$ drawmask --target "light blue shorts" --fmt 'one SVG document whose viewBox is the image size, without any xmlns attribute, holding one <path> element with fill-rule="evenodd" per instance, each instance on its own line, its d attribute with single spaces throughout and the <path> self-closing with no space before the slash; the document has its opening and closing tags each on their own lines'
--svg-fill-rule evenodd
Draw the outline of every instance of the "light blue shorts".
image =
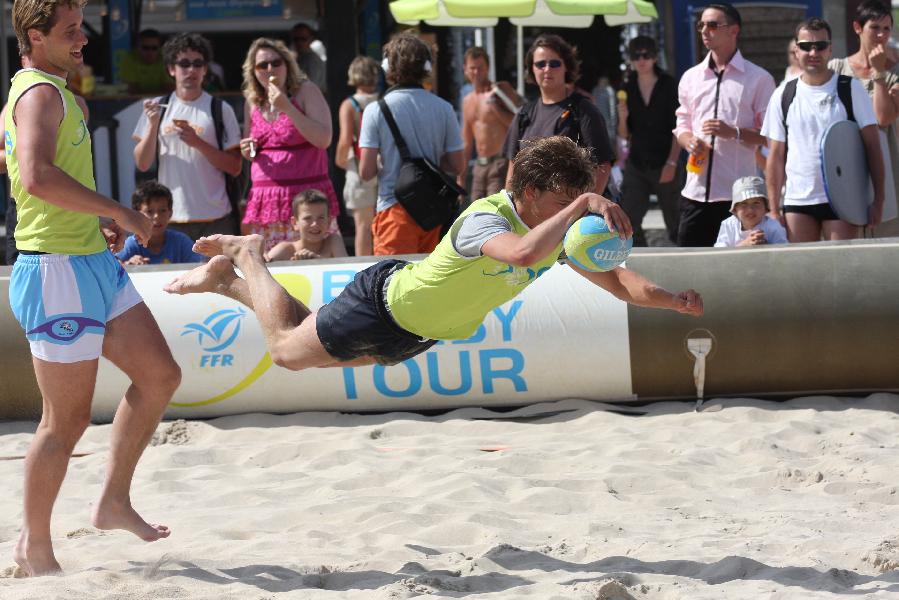
<svg viewBox="0 0 899 600">
<path fill-rule="evenodd" d="M 108 250 L 95 254 L 79 256 L 56 254 L 19 255 L 12 272 L 9 289 L 10 305 L 15 316 L 24 330 L 34 356 L 49 362 L 68 363 L 96 359 L 101 357 L 106 323 L 143 301 L 124 269 Z"/>
</svg>

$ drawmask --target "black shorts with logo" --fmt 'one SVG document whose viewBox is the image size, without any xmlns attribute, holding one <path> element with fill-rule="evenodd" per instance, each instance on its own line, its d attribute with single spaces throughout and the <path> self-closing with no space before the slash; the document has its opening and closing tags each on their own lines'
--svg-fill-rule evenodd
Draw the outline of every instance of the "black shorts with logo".
<svg viewBox="0 0 899 600">
<path fill-rule="evenodd" d="M 333 300 L 319 309 L 316 319 L 317 334 L 326 351 L 337 360 L 343 362 L 363 357 L 373 357 L 377 363 L 387 366 L 397 364 L 425 351 L 435 344 L 437 340 L 422 338 L 400 327 L 390 314 L 384 300 L 384 283 L 391 274 L 409 263 L 400 260 L 388 259 L 379 262 L 357 273 L 351 283 Z"/>
</svg>

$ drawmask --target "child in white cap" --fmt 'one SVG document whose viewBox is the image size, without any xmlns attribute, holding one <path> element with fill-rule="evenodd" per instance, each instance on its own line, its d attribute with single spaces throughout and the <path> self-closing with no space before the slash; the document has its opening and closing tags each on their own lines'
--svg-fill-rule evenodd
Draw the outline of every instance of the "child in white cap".
<svg viewBox="0 0 899 600">
<path fill-rule="evenodd" d="M 732 190 L 732 204 L 730 212 L 734 214 L 721 223 L 715 247 L 752 246 L 766 244 L 788 243 L 786 231 L 779 221 L 768 216 L 768 199 L 764 180 L 757 176 L 748 176 L 737 179 L 734 183 Z"/>
</svg>

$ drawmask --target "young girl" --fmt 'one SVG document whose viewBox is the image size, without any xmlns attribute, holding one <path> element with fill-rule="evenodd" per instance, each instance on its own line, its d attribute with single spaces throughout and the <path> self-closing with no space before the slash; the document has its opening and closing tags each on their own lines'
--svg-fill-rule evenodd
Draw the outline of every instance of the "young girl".
<svg viewBox="0 0 899 600">
<path fill-rule="evenodd" d="M 330 220 L 328 199 L 321 191 L 309 189 L 302 192 L 295 197 L 292 204 L 293 215 L 290 220 L 291 228 L 298 236 L 296 241 L 281 241 L 265 254 L 266 261 L 314 259 L 323 258 L 343 257 L 347 256 L 341 235 L 337 233 L 331 234 L 328 227 Z"/>
</svg>

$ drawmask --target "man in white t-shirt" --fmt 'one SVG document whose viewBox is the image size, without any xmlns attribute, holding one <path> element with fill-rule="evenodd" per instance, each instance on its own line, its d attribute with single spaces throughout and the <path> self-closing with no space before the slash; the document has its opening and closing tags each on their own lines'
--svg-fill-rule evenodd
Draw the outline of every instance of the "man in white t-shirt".
<svg viewBox="0 0 899 600">
<path fill-rule="evenodd" d="M 782 99 L 787 84 L 779 86 L 770 99 L 761 133 L 768 138 L 769 150 L 766 166 L 766 174 L 770 215 L 785 224 L 790 243 L 825 240 L 853 239 L 859 237 L 861 228 L 839 219 L 831 209 L 825 191 L 821 165 L 821 141 L 828 127 L 833 123 L 847 119 L 848 113 L 838 95 L 838 75 L 826 67 L 831 56 L 831 30 L 826 21 L 812 17 L 796 27 L 797 56 L 802 73 L 796 81 L 795 96 L 788 109 L 785 132 Z M 854 78 L 850 82 L 852 108 L 855 119 L 861 131 L 875 192 L 875 199 L 869 222 L 873 226 L 880 222 L 884 199 L 884 169 L 876 119 L 870 99 L 859 82 Z M 786 177 L 786 191 L 781 203 L 781 191 Z"/>
<path fill-rule="evenodd" d="M 163 46 L 163 55 L 169 74 L 175 79 L 175 91 L 168 98 L 168 106 L 163 106 L 167 97 L 147 100 L 132 137 L 137 143 L 133 154 L 139 171 L 147 171 L 159 155 L 158 181 L 171 189 L 173 200 L 173 215 L 169 226 L 186 234 L 193 239 L 217 233 L 231 234 L 235 232 L 238 215 L 233 214 L 226 187 L 225 173 L 235 176 L 241 171 L 241 157 L 239 153 L 240 129 L 234 112 L 228 103 L 222 102 L 221 111 L 223 130 L 221 149 L 217 138 L 213 114 L 213 97 L 202 90 L 211 57 L 211 44 L 199 34 L 184 33 L 171 37 Z"/>
</svg>

